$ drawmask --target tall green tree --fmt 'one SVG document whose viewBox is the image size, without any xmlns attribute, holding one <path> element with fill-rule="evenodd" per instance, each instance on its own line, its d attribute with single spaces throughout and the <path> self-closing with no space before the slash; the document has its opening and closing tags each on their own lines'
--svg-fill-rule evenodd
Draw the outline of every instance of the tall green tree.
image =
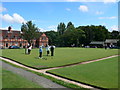
<svg viewBox="0 0 120 90">
<path fill-rule="evenodd" d="M 80 26 L 76 28 L 79 29 L 80 29 L 84 31 L 85 37 L 84 41 L 84 45 L 87 45 L 93 40 L 94 36 L 93 28 L 89 28 L 91 27 L 88 25 L 86 26 Z"/>
<path fill-rule="evenodd" d="M 45 32 L 45 33 L 49 39 L 49 45 L 53 45 L 58 46 L 59 37 L 58 36 L 58 32 L 52 31 L 49 31 Z"/>
<path fill-rule="evenodd" d="M 39 34 L 38 36 L 38 32 L 39 32 L 37 27 L 35 26 L 36 25 L 31 22 L 33 21 L 28 21 L 28 22 L 24 24 L 25 23 L 22 24 L 21 29 L 21 31 L 24 33 L 22 35 L 23 39 L 28 40 L 26 41 L 30 44 L 32 44 L 32 42 L 33 40 L 38 38 Z"/>
<path fill-rule="evenodd" d="M 106 30 L 106 27 L 101 25 L 97 26 L 93 25 L 89 26 L 80 26 L 76 28 L 83 30 L 85 32 L 86 38 L 84 41 L 85 43 L 83 44 L 87 45 L 92 41 L 106 41 L 104 40 L 110 38 L 110 34 L 108 30 L 107 28 Z"/>
<path fill-rule="evenodd" d="M 118 39 L 120 33 L 118 32 L 120 31 L 113 30 L 111 33 L 111 38 L 114 39 Z"/>
<path fill-rule="evenodd" d="M 69 22 L 68 21 L 67 28 L 72 25 L 73 26 L 75 26 L 71 23 L 73 22 Z"/>
<path fill-rule="evenodd" d="M 67 33 L 69 31 L 74 31 L 75 29 L 74 25 L 71 25 L 67 28 L 66 29 Z"/>
<path fill-rule="evenodd" d="M 59 35 L 63 35 L 65 30 L 66 30 L 66 25 L 64 23 L 60 23 L 59 25 L 58 23 L 57 31 Z"/>
<path fill-rule="evenodd" d="M 69 26 L 70 30 L 68 30 L 63 34 L 62 38 L 62 42 L 64 46 L 70 46 L 74 44 L 76 45 L 74 46 L 80 46 L 81 43 L 82 45 L 85 38 L 85 32 L 84 31 L 80 29 L 72 28 L 73 29 L 70 28 L 72 26 L 72 24 L 70 27 Z"/>
<path fill-rule="evenodd" d="M 74 33 L 76 38 L 76 46 L 80 46 L 80 44 L 84 44 L 84 43 L 86 36 L 84 31 L 80 29 L 76 29 Z"/>
</svg>

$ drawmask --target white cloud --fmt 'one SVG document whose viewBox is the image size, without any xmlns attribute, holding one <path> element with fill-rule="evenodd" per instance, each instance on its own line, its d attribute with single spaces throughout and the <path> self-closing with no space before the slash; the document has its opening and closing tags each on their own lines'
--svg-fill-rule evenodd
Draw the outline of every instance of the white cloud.
<svg viewBox="0 0 120 90">
<path fill-rule="evenodd" d="M 9 29 L 7 28 L 9 27 L 0 27 L 0 29 L 5 30 Z"/>
<path fill-rule="evenodd" d="M 57 31 L 57 26 L 55 25 L 51 25 L 53 26 L 49 26 L 48 29 L 52 30 Z"/>
<path fill-rule="evenodd" d="M 98 0 L 66 0 L 64 1 L 73 2 L 94 2 Z"/>
<path fill-rule="evenodd" d="M 104 2 L 105 4 L 108 3 L 114 3 L 120 1 L 118 0 L 66 0 L 64 1 L 73 2 Z"/>
<path fill-rule="evenodd" d="M 45 32 L 48 31 L 42 28 L 39 28 L 40 30 L 39 31 L 41 32 Z"/>
<path fill-rule="evenodd" d="M 54 31 L 57 31 L 56 27 L 57 29 L 57 26 L 53 25 L 48 27 L 46 28 L 48 29 L 40 28 L 39 27 L 39 31 L 41 32 L 52 31 L 50 30 Z"/>
<path fill-rule="evenodd" d="M 101 2 L 106 1 L 106 0 L 2 0 L 2 2 Z M 118 1 L 120 0 L 107 0 L 108 2 Z"/>
<path fill-rule="evenodd" d="M 104 12 L 100 11 L 96 11 L 96 14 L 99 15 L 104 14 Z"/>
<path fill-rule="evenodd" d="M 111 31 L 115 30 L 118 31 L 118 25 L 114 25 L 110 28 L 110 32 Z"/>
<path fill-rule="evenodd" d="M 71 11 L 71 9 L 70 8 L 66 8 L 67 11 Z"/>
<path fill-rule="evenodd" d="M 88 7 L 84 5 L 80 5 L 78 9 L 83 12 L 88 12 Z"/>
<path fill-rule="evenodd" d="M 0 29 L 5 30 L 9 29 L 7 28 L 9 27 L 0 27 Z M 13 31 L 14 30 L 19 30 L 21 29 L 15 28 L 14 29 L 11 25 Z"/>
<path fill-rule="evenodd" d="M 0 12 L 3 12 L 8 10 L 0 5 Z"/>
<path fill-rule="evenodd" d="M 79 1 L 81 0 L 67 0 L 65 1 L 74 2 Z"/>
<path fill-rule="evenodd" d="M 24 18 L 18 14 L 16 13 L 14 13 L 13 16 L 14 21 L 18 23 L 21 23 L 26 22 Z"/>
<path fill-rule="evenodd" d="M 2 15 L 1 13 L 0 18 L 6 22 L 11 23 L 21 23 L 19 24 L 27 22 L 26 21 L 23 17 L 16 13 L 15 13 L 11 16 L 8 14 Z"/>
<path fill-rule="evenodd" d="M 118 17 L 115 16 L 111 16 L 113 17 L 99 17 L 99 19 L 116 19 Z"/>
<path fill-rule="evenodd" d="M 0 17 L 1 19 L 7 22 L 12 23 L 13 23 L 13 18 L 8 14 L 2 15 L 1 13 Z"/>
<path fill-rule="evenodd" d="M 116 0 L 104 0 L 102 1 L 106 4 L 107 3 L 114 3 L 118 1 Z"/>
<path fill-rule="evenodd" d="M 101 25 L 106 26 L 107 24 L 106 23 L 102 23 Z M 100 25 L 100 24 L 99 23 L 99 25 Z"/>
</svg>

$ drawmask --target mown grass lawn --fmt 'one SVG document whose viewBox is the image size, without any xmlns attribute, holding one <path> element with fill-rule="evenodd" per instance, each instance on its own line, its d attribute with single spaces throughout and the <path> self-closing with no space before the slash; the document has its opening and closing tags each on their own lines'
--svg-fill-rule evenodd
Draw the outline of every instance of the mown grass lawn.
<svg viewBox="0 0 120 90">
<path fill-rule="evenodd" d="M 37 85 L 37 84 L 32 82 L 21 76 L 13 73 L 5 69 L 2 69 L 2 88 L 43 88 L 41 86 Z"/>
<path fill-rule="evenodd" d="M 2 69 L 1 66 L 2 68 L 2 63 L 0 63 L 0 89 L 2 90 Z"/>
<path fill-rule="evenodd" d="M 104 88 L 118 88 L 118 57 L 113 57 L 115 58 L 105 59 L 106 60 L 91 63 L 85 64 L 69 67 L 58 69 L 48 71 L 48 72 L 64 77 L 77 81 L 92 85 Z"/>
<path fill-rule="evenodd" d="M 44 58 L 48 58 L 46 59 L 48 60 L 38 59 L 39 53 L 39 49 L 32 49 L 32 51 L 30 55 L 26 55 L 24 54 L 25 50 L 23 49 L 6 49 L 2 50 L 2 56 L 9 58 L 26 65 L 40 69 L 41 68 L 46 68 L 59 66 L 71 64 L 85 61 L 92 60 L 105 57 L 113 55 L 118 54 L 118 50 L 116 49 L 106 49 L 108 50 L 97 48 L 55 48 L 55 55 L 52 59 L 51 56 L 46 56 L 46 51 L 44 48 L 43 56 Z"/>
</svg>

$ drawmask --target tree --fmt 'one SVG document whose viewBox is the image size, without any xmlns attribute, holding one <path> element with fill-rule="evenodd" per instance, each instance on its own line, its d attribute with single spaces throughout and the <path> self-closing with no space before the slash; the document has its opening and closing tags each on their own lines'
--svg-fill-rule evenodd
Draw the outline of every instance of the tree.
<svg viewBox="0 0 120 90">
<path fill-rule="evenodd" d="M 66 25 L 64 23 L 60 23 L 59 25 L 58 23 L 57 31 L 59 35 L 63 35 L 65 30 L 66 30 Z"/>
<path fill-rule="evenodd" d="M 66 30 L 67 31 L 71 31 L 75 30 L 75 29 L 74 25 L 70 25 Z"/>
<path fill-rule="evenodd" d="M 49 31 L 45 32 L 45 33 L 49 39 L 49 45 L 53 45 L 52 44 L 56 46 L 58 46 L 58 33 L 54 31 Z"/>
<path fill-rule="evenodd" d="M 85 35 L 85 39 L 84 39 L 84 45 L 88 45 L 92 41 L 94 37 L 94 32 L 93 32 L 93 28 L 91 28 L 91 26 L 88 25 L 87 26 L 79 26 L 79 27 L 77 27 L 77 29 L 83 30 Z M 93 27 L 93 26 L 92 26 Z"/>
<path fill-rule="evenodd" d="M 69 26 L 68 30 L 65 30 L 67 31 L 63 34 L 61 39 L 62 39 L 61 43 L 62 41 L 62 46 L 65 45 L 63 46 L 68 46 L 68 47 L 74 44 L 76 45 L 74 46 L 80 46 L 81 43 L 82 45 L 85 38 L 85 32 L 83 30 L 79 29 L 73 28 L 73 25 L 72 25 L 70 26 Z M 72 28 L 71 29 L 71 27 L 72 27 Z"/>
<path fill-rule="evenodd" d="M 119 35 L 119 31 L 113 30 L 111 33 L 111 38 L 114 39 L 118 39 Z"/>
<path fill-rule="evenodd" d="M 24 33 L 22 35 L 23 39 L 28 40 L 26 41 L 30 44 L 32 44 L 32 42 L 33 40 L 38 38 L 38 28 L 35 26 L 36 25 L 31 22 L 33 21 L 29 21 L 25 24 L 23 23 L 21 27 L 21 31 Z"/>
<path fill-rule="evenodd" d="M 69 22 L 68 21 L 67 28 L 72 25 L 75 26 L 71 23 L 73 22 Z"/>
<path fill-rule="evenodd" d="M 84 44 L 87 45 L 92 41 L 104 41 L 106 39 L 110 38 L 110 34 L 106 28 L 105 26 L 100 25 L 98 26 L 93 25 L 89 26 L 80 26 L 76 28 L 79 29 L 80 29 L 84 31 L 85 33 L 86 39 L 84 40 Z"/>
<path fill-rule="evenodd" d="M 80 29 L 76 29 L 74 33 L 76 38 L 76 46 L 80 46 L 80 44 L 84 44 L 85 37 L 86 39 L 85 32 L 84 31 Z"/>
</svg>

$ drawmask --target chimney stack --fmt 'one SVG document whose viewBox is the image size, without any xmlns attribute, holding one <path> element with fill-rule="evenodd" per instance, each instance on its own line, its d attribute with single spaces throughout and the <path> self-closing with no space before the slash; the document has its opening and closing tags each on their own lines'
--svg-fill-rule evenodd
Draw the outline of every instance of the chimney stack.
<svg viewBox="0 0 120 90">
<path fill-rule="evenodd" d="M 9 33 L 10 32 L 12 31 L 12 27 L 10 25 L 8 28 Z"/>
</svg>

